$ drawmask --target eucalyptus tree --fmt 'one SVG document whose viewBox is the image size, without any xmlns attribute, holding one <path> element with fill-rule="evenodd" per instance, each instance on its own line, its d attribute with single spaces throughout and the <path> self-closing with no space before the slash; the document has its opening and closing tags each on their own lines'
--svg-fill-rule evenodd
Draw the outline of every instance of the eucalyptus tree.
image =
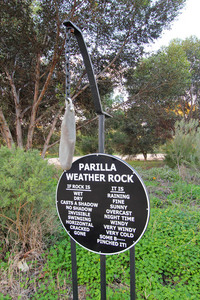
<svg viewBox="0 0 200 300">
<path fill-rule="evenodd" d="M 122 148 L 122 151 L 130 154 L 143 153 L 145 158 L 148 152 L 152 152 L 156 146 L 165 142 L 169 138 L 170 138 L 173 131 L 174 124 L 180 112 L 180 98 L 184 96 L 185 92 L 189 87 L 191 83 L 190 64 L 187 58 L 187 56 L 181 45 L 174 41 L 167 47 L 163 48 L 156 53 L 151 55 L 147 58 L 141 60 L 138 64 L 136 68 L 128 70 L 126 74 L 126 86 L 129 94 L 129 98 L 126 104 L 126 113 L 125 122 L 121 130 L 130 136 L 129 142 L 126 142 Z"/>
<path fill-rule="evenodd" d="M 125 69 L 134 65 L 143 52 L 143 48 L 145 44 L 159 37 L 163 29 L 171 23 L 177 15 L 184 4 L 186 0 L 171 0 L 167 1 L 161 0 L 120 0 L 116 1 L 112 0 L 86 1 L 73 0 L 68 1 L 60 0 L 24 0 L 20 1 L 12 0 L 8 1 L 3 0 L 1 7 L 1 29 L 0 56 L 1 105 L 0 121 L 2 137 L 7 137 L 8 147 L 13 141 L 20 147 L 29 149 L 37 144 L 45 143 L 46 148 L 55 129 L 59 124 L 64 104 L 64 29 L 62 23 L 66 18 L 76 23 L 82 30 L 90 52 L 97 77 L 103 86 L 105 81 L 111 87 L 122 76 Z M 75 40 L 72 38 L 71 55 L 75 58 L 71 61 L 72 67 L 72 96 L 77 108 L 85 113 L 89 104 L 83 97 L 84 91 L 89 99 L 87 89 L 88 85 L 81 59 Z"/>
<path fill-rule="evenodd" d="M 128 142 L 128 146 L 126 142 L 122 147 L 122 151 L 133 153 L 138 152 L 145 153 L 146 150 L 151 151 L 153 146 L 164 142 L 173 133 L 175 121 L 183 117 L 188 120 L 193 118 L 200 119 L 200 70 L 199 66 L 200 60 L 200 40 L 193 36 L 184 40 L 172 40 L 168 47 L 162 47 L 159 51 L 140 61 L 136 68 L 130 68 L 126 73 L 126 86 L 129 93 L 129 98 L 126 104 L 126 111 L 125 124 L 121 129 L 123 132 L 128 133 L 132 140 Z"/>
<path fill-rule="evenodd" d="M 194 36 L 192 36 L 184 40 L 177 41 L 182 47 L 185 53 L 190 64 L 191 83 L 187 89 L 186 90 L 184 96 L 179 100 L 183 100 L 180 103 L 183 114 L 186 118 L 195 119 L 200 119 L 200 39 Z"/>
<path fill-rule="evenodd" d="M 23 148 L 25 142 L 27 150 L 32 147 L 33 133 L 37 122 L 36 118 L 39 106 L 44 98 L 44 94 L 48 99 L 47 89 L 62 51 L 60 43 L 59 30 L 59 19 L 55 10 L 50 5 L 44 17 L 42 6 L 35 1 L 18 1 L 12 0 L 3 2 L 2 10 L 3 14 L 1 21 L 1 69 L 2 91 L 1 106 L 13 134 L 14 139 L 19 147 Z M 49 105 L 44 104 L 43 111 L 47 111 Z M 52 14 L 53 22 L 47 22 Z M 25 141 L 25 136 L 27 136 L 27 140 Z M 51 99 L 46 102 L 49 103 Z"/>
</svg>

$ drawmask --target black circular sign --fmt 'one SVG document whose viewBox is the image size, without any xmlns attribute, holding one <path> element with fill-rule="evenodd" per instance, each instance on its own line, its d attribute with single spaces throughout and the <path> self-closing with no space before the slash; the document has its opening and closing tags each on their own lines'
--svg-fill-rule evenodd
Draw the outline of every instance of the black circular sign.
<svg viewBox="0 0 200 300">
<path fill-rule="evenodd" d="M 107 154 L 93 154 L 82 157 L 74 162 L 70 170 L 64 171 L 60 178 L 57 188 L 56 202 L 58 214 L 62 224 L 69 235 L 79 244 L 90 251 L 101 254 L 116 254 L 124 251 L 135 245 L 145 232 L 148 223 L 150 210 L 149 200 L 147 191 L 141 179 L 134 169 L 126 163 L 118 158 Z"/>
</svg>

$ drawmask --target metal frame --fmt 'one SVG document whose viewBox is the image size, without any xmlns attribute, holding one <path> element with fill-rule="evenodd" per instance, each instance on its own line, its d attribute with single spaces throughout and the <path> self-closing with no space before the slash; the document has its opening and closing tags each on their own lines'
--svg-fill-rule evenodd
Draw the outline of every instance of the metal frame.
<svg viewBox="0 0 200 300">
<path fill-rule="evenodd" d="M 105 134 L 105 117 L 111 117 L 110 115 L 104 112 L 102 108 L 101 101 L 97 84 L 90 56 L 88 52 L 87 47 L 82 34 L 81 30 L 74 24 L 70 21 L 66 21 L 63 23 L 69 33 L 70 30 L 76 37 L 83 59 L 88 77 L 93 98 L 95 110 L 98 115 L 99 125 L 98 139 L 99 149 L 99 153 L 104 153 L 105 141 L 104 132 Z M 73 292 L 73 300 L 78 300 L 78 291 L 77 274 L 76 251 L 76 242 L 71 238 L 71 250 L 72 270 Z M 130 250 L 130 295 L 131 293 L 130 299 L 135 300 L 135 251 L 133 246 Z M 106 255 L 100 255 L 100 263 L 101 285 L 101 300 L 106 300 Z"/>
<path fill-rule="evenodd" d="M 70 21 L 65 21 L 63 24 L 67 27 L 65 28 L 71 29 L 74 34 L 76 38 L 82 55 L 84 62 L 89 81 L 92 94 L 94 103 L 95 110 L 97 114 L 101 115 L 105 115 L 108 117 L 110 117 L 110 115 L 104 112 L 103 113 L 101 102 L 98 88 L 92 65 L 91 59 L 87 49 L 87 47 L 82 34 L 81 30 L 74 24 Z"/>
</svg>

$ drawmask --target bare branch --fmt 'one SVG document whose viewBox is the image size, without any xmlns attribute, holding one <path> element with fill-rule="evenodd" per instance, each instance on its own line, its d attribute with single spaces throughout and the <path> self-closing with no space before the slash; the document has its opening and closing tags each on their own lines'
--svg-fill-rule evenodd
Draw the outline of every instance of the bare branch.
<svg viewBox="0 0 200 300">
<path fill-rule="evenodd" d="M 128 41 L 128 40 L 130 33 L 130 29 L 132 28 L 130 28 L 124 41 L 118 52 L 111 62 L 96 76 L 96 78 L 97 82 L 99 78 L 113 65 L 120 55 L 123 50 L 125 46 Z M 89 83 L 87 84 L 79 91 L 75 94 L 73 95 L 72 99 L 73 101 L 84 91 L 89 87 Z M 82 79 L 83 75 L 83 73 L 78 82 L 78 84 L 81 79 Z"/>
<path fill-rule="evenodd" d="M 89 120 L 82 125 L 81 125 L 75 129 L 77 130 L 77 131 L 83 127 L 84 127 L 90 123 L 98 119 L 98 116 L 95 116 L 95 117 Z"/>
</svg>

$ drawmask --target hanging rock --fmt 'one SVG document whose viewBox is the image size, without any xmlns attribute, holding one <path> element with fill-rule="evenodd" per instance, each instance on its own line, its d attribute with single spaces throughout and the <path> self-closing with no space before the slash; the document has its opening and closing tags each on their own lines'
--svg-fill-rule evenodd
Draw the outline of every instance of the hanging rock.
<svg viewBox="0 0 200 300">
<path fill-rule="evenodd" d="M 59 149 L 59 157 L 60 163 L 61 165 L 64 170 L 68 170 L 70 169 L 72 164 L 75 146 L 76 138 L 76 133 L 75 116 L 74 107 L 70 99 L 69 98 L 69 102 L 66 102 L 66 108 L 64 116 L 61 127 L 61 135 Z"/>
</svg>

